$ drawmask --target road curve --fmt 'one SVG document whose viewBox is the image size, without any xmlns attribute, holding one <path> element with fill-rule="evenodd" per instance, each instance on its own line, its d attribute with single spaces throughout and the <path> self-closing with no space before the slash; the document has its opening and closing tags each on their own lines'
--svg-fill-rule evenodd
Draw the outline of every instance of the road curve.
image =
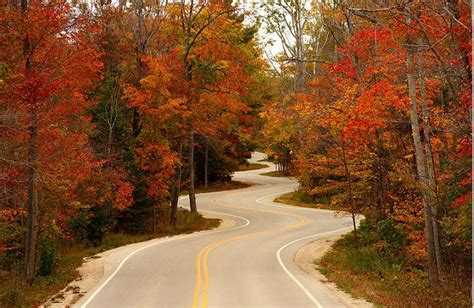
<svg viewBox="0 0 474 308">
<path fill-rule="evenodd" d="M 345 307 L 344 302 L 321 282 L 311 277 L 294 264 L 293 259 L 297 250 L 312 241 L 350 228 L 351 224 L 349 217 L 336 217 L 332 211 L 299 208 L 276 204 L 271 201 L 278 195 L 295 189 L 298 185 L 295 180 L 258 175 L 272 170 L 272 163 L 266 163 L 269 168 L 235 173 L 234 180 L 257 183 L 251 187 L 239 190 L 202 194 L 197 196 L 199 210 L 209 215 L 234 221 L 231 227 L 162 239 L 153 240 L 123 249 L 106 258 L 103 279 L 74 306 L 83 308 L 105 307 Z M 263 158 L 263 154 L 255 153 L 251 161 L 256 161 Z M 186 207 L 187 199 L 180 201 Z"/>
</svg>

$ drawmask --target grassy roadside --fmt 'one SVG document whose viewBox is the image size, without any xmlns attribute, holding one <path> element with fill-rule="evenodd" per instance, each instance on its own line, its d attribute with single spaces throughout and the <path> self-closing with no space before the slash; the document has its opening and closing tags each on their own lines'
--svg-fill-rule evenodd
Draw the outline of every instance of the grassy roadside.
<svg viewBox="0 0 474 308">
<path fill-rule="evenodd" d="M 272 171 L 270 172 L 262 173 L 261 175 L 273 177 L 288 177 L 289 175 L 282 173 L 284 172 L 278 171 Z"/>
<path fill-rule="evenodd" d="M 336 208 L 331 203 L 331 196 L 324 196 L 322 197 L 312 196 L 300 190 L 296 190 L 293 192 L 286 193 L 274 199 L 274 202 L 276 202 L 296 206 L 309 208 L 322 209 L 337 211 L 349 212 L 351 210 L 347 207 L 339 206 Z"/>
<path fill-rule="evenodd" d="M 196 190 L 196 194 L 205 193 L 216 192 L 246 188 L 251 186 L 254 184 L 237 181 L 230 181 L 216 184 L 212 184 L 207 187 L 197 187 Z M 181 196 L 187 195 L 189 193 L 185 190 L 181 192 Z"/>
<path fill-rule="evenodd" d="M 158 232 L 151 234 L 139 234 L 111 233 L 106 235 L 101 245 L 97 247 L 87 247 L 72 243 L 62 244 L 59 248 L 58 253 L 59 257 L 53 273 L 48 276 L 38 276 L 35 280 L 32 286 L 27 285 L 17 274 L 9 272 L 0 272 L 0 307 L 35 307 L 46 301 L 51 295 L 55 294 L 65 287 L 70 282 L 79 276 L 77 269 L 82 263 L 84 257 L 92 256 L 103 251 L 111 249 L 128 244 L 140 242 L 171 235 L 175 235 L 216 228 L 220 223 L 220 219 L 207 219 L 198 214 L 191 213 L 183 210 L 179 212 L 176 230 L 169 227 L 162 227 Z"/>
<path fill-rule="evenodd" d="M 308 195 L 298 191 L 293 192 L 286 193 L 274 199 L 274 203 L 275 202 L 296 206 L 310 208 L 327 209 L 331 210 L 335 210 L 333 206 L 330 205 L 331 199 L 329 198 L 324 198 L 316 199 L 316 198 L 309 200 Z"/>
<path fill-rule="evenodd" d="M 267 165 L 258 163 L 247 163 L 249 164 L 245 164 L 239 165 L 239 167 L 238 171 L 245 171 L 256 170 L 265 168 L 269 167 Z"/>
<path fill-rule="evenodd" d="M 352 234 L 348 234 L 336 242 L 331 249 L 320 260 L 314 261 L 321 273 L 343 290 L 358 298 L 364 298 L 381 307 L 470 307 L 470 282 L 457 287 L 453 282 L 448 282 L 437 288 L 431 287 L 427 278 L 428 274 L 425 270 L 412 266 L 404 259 L 403 255 L 395 252 L 388 252 L 369 242 L 356 249 L 354 243 L 354 238 Z"/>
<path fill-rule="evenodd" d="M 470 307 L 470 283 L 466 279 L 466 283 L 457 284 L 451 281 L 436 289 L 429 286 L 427 270 L 414 265 L 404 257 L 402 244 L 397 242 L 400 238 L 397 229 L 387 221 L 375 227 L 369 227 L 363 223 L 359 229 L 359 248 L 356 249 L 354 237 L 352 233 L 347 234 L 337 241 L 321 259 L 313 261 L 320 272 L 341 289 L 357 298 L 365 298 L 377 306 L 388 307 Z M 315 198 L 301 192 L 297 191 L 278 196 L 274 201 L 291 205 L 314 208 L 331 209 L 330 198 Z"/>
<path fill-rule="evenodd" d="M 156 233 L 150 234 L 141 234 L 111 233 L 106 235 L 101 245 L 97 247 L 88 247 L 70 243 L 60 246 L 58 252 L 59 257 L 53 273 L 48 276 L 38 276 L 35 280 L 32 286 L 27 285 L 19 275 L 15 273 L 0 271 L 0 307 L 35 307 L 47 300 L 51 295 L 55 294 L 65 287 L 68 283 L 78 277 L 77 269 L 82 263 L 83 258 L 111 249 L 129 244 L 145 241 L 166 236 L 189 233 L 197 231 L 213 229 L 219 226 L 221 220 L 204 218 L 199 214 L 193 214 L 187 211 L 183 210 L 178 213 L 177 227 L 173 229 L 167 226 L 162 227 Z M 202 193 L 224 191 L 245 188 L 253 184 L 235 181 L 211 185 L 207 187 L 200 187 L 196 189 L 196 193 Z M 181 195 L 186 195 L 187 191 L 183 191 Z"/>
</svg>

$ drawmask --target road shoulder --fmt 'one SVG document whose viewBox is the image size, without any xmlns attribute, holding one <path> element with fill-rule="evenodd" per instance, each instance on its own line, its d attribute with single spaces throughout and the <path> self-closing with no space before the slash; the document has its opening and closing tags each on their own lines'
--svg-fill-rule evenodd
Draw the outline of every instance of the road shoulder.
<svg viewBox="0 0 474 308">
<path fill-rule="evenodd" d="M 314 241 L 300 248 L 296 253 L 294 259 L 294 263 L 313 278 L 325 284 L 326 288 L 333 294 L 339 298 L 347 307 L 373 307 L 373 305 L 365 300 L 361 299 L 356 299 L 338 288 L 335 283 L 329 282 L 325 276 L 318 271 L 315 261 L 322 257 L 341 236 L 343 234 L 348 231 L 343 232 L 320 239 Z"/>
</svg>

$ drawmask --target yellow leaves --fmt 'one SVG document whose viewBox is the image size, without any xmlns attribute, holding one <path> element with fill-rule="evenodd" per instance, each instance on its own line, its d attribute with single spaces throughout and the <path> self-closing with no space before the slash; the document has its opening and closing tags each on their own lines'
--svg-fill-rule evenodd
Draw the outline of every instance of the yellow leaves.
<svg viewBox="0 0 474 308">
<path fill-rule="evenodd" d="M 182 107 L 180 106 L 187 100 L 184 98 L 176 98 L 168 100 L 168 106 L 172 108 L 178 109 Z"/>
<path fill-rule="evenodd" d="M 141 80 L 140 82 L 143 88 L 154 91 L 155 96 L 157 94 L 161 96 L 167 97 L 171 95 L 171 94 L 168 89 L 166 82 L 167 81 L 165 76 L 149 75 Z"/>
<path fill-rule="evenodd" d="M 219 60 L 219 62 L 218 60 L 216 64 L 220 67 L 220 68 L 225 69 L 229 68 L 231 64 L 230 63 L 229 61 L 225 60 Z"/>
</svg>

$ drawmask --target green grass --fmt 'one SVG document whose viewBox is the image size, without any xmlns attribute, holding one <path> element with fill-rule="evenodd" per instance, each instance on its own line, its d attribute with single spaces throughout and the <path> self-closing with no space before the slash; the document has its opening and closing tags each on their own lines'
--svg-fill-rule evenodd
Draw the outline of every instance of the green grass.
<svg viewBox="0 0 474 308">
<path fill-rule="evenodd" d="M 291 176 L 280 171 L 270 171 L 272 172 L 261 173 L 261 175 L 273 177 L 287 177 Z"/>
<path fill-rule="evenodd" d="M 196 190 L 196 194 L 203 193 L 217 192 L 222 191 L 240 189 L 249 187 L 253 185 L 254 184 L 237 181 L 230 181 L 226 182 L 220 183 L 215 183 L 210 185 L 207 187 L 201 186 L 203 187 L 197 187 Z M 183 196 L 188 194 L 188 190 L 182 190 L 180 194 L 181 195 Z"/>
<path fill-rule="evenodd" d="M 384 251 L 373 245 L 368 244 L 357 249 L 355 248 L 353 235 L 349 234 L 336 242 L 330 251 L 319 260 L 315 261 L 320 271 L 331 281 L 336 283 L 338 287 L 357 298 L 365 298 L 377 306 L 390 307 L 470 307 L 470 284 L 468 280 L 463 288 L 456 288 L 453 283 L 446 282 L 442 287 L 434 288 L 429 286 L 428 274 L 425 270 L 414 267 L 406 262 L 400 254 Z"/>
<path fill-rule="evenodd" d="M 269 167 L 268 166 L 264 164 L 254 163 L 247 163 L 249 164 L 245 164 L 239 165 L 239 167 L 238 171 L 245 171 L 256 170 L 261 169 Z"/>
<path fill-rule="evenodd" d="M 312 196 L 302 191 L 298 190 L 296 191 L 287 193 L 280 196 L 274 199 L 274 202 L 276 202 L 296 206 L 309 208 L 313 208 L 335 210 L 347 210 L 346 208 L 338 207 L 337 208 L 331 205 L 331 197 L 329 196 L 318 197 Z"/>
<path fill-rule="evenodd" d="M 203 218 L 199 213 L 191 213 L 187 211 L 180 211 L 178 217 L 176 230 L 169 227 L 163 227 L 157 232 L 153 234 L 137 234 L 115 233 L 108 234 L 104 239 L 103 243 L 98 247 L 87 247 L 71 244 L 61 244 L 59 252 L 59 260 L 52 275 L 43 277 L 39 276 L 35 278 L 33 285 L 29 285 L 16 273 L 0 271 L 0 307 L 35 307 L 44 302 L 51 296 L 55 294 L 65 287 L 70 282 L 79 276 L 77 269 L 82 263 L 84 257 L 92 256 L 103 251 L 129 244 L 166 236 L 211 229 L 218 227 L 220 223 L 220 219 L 209 219 Z"/>
</svg>

